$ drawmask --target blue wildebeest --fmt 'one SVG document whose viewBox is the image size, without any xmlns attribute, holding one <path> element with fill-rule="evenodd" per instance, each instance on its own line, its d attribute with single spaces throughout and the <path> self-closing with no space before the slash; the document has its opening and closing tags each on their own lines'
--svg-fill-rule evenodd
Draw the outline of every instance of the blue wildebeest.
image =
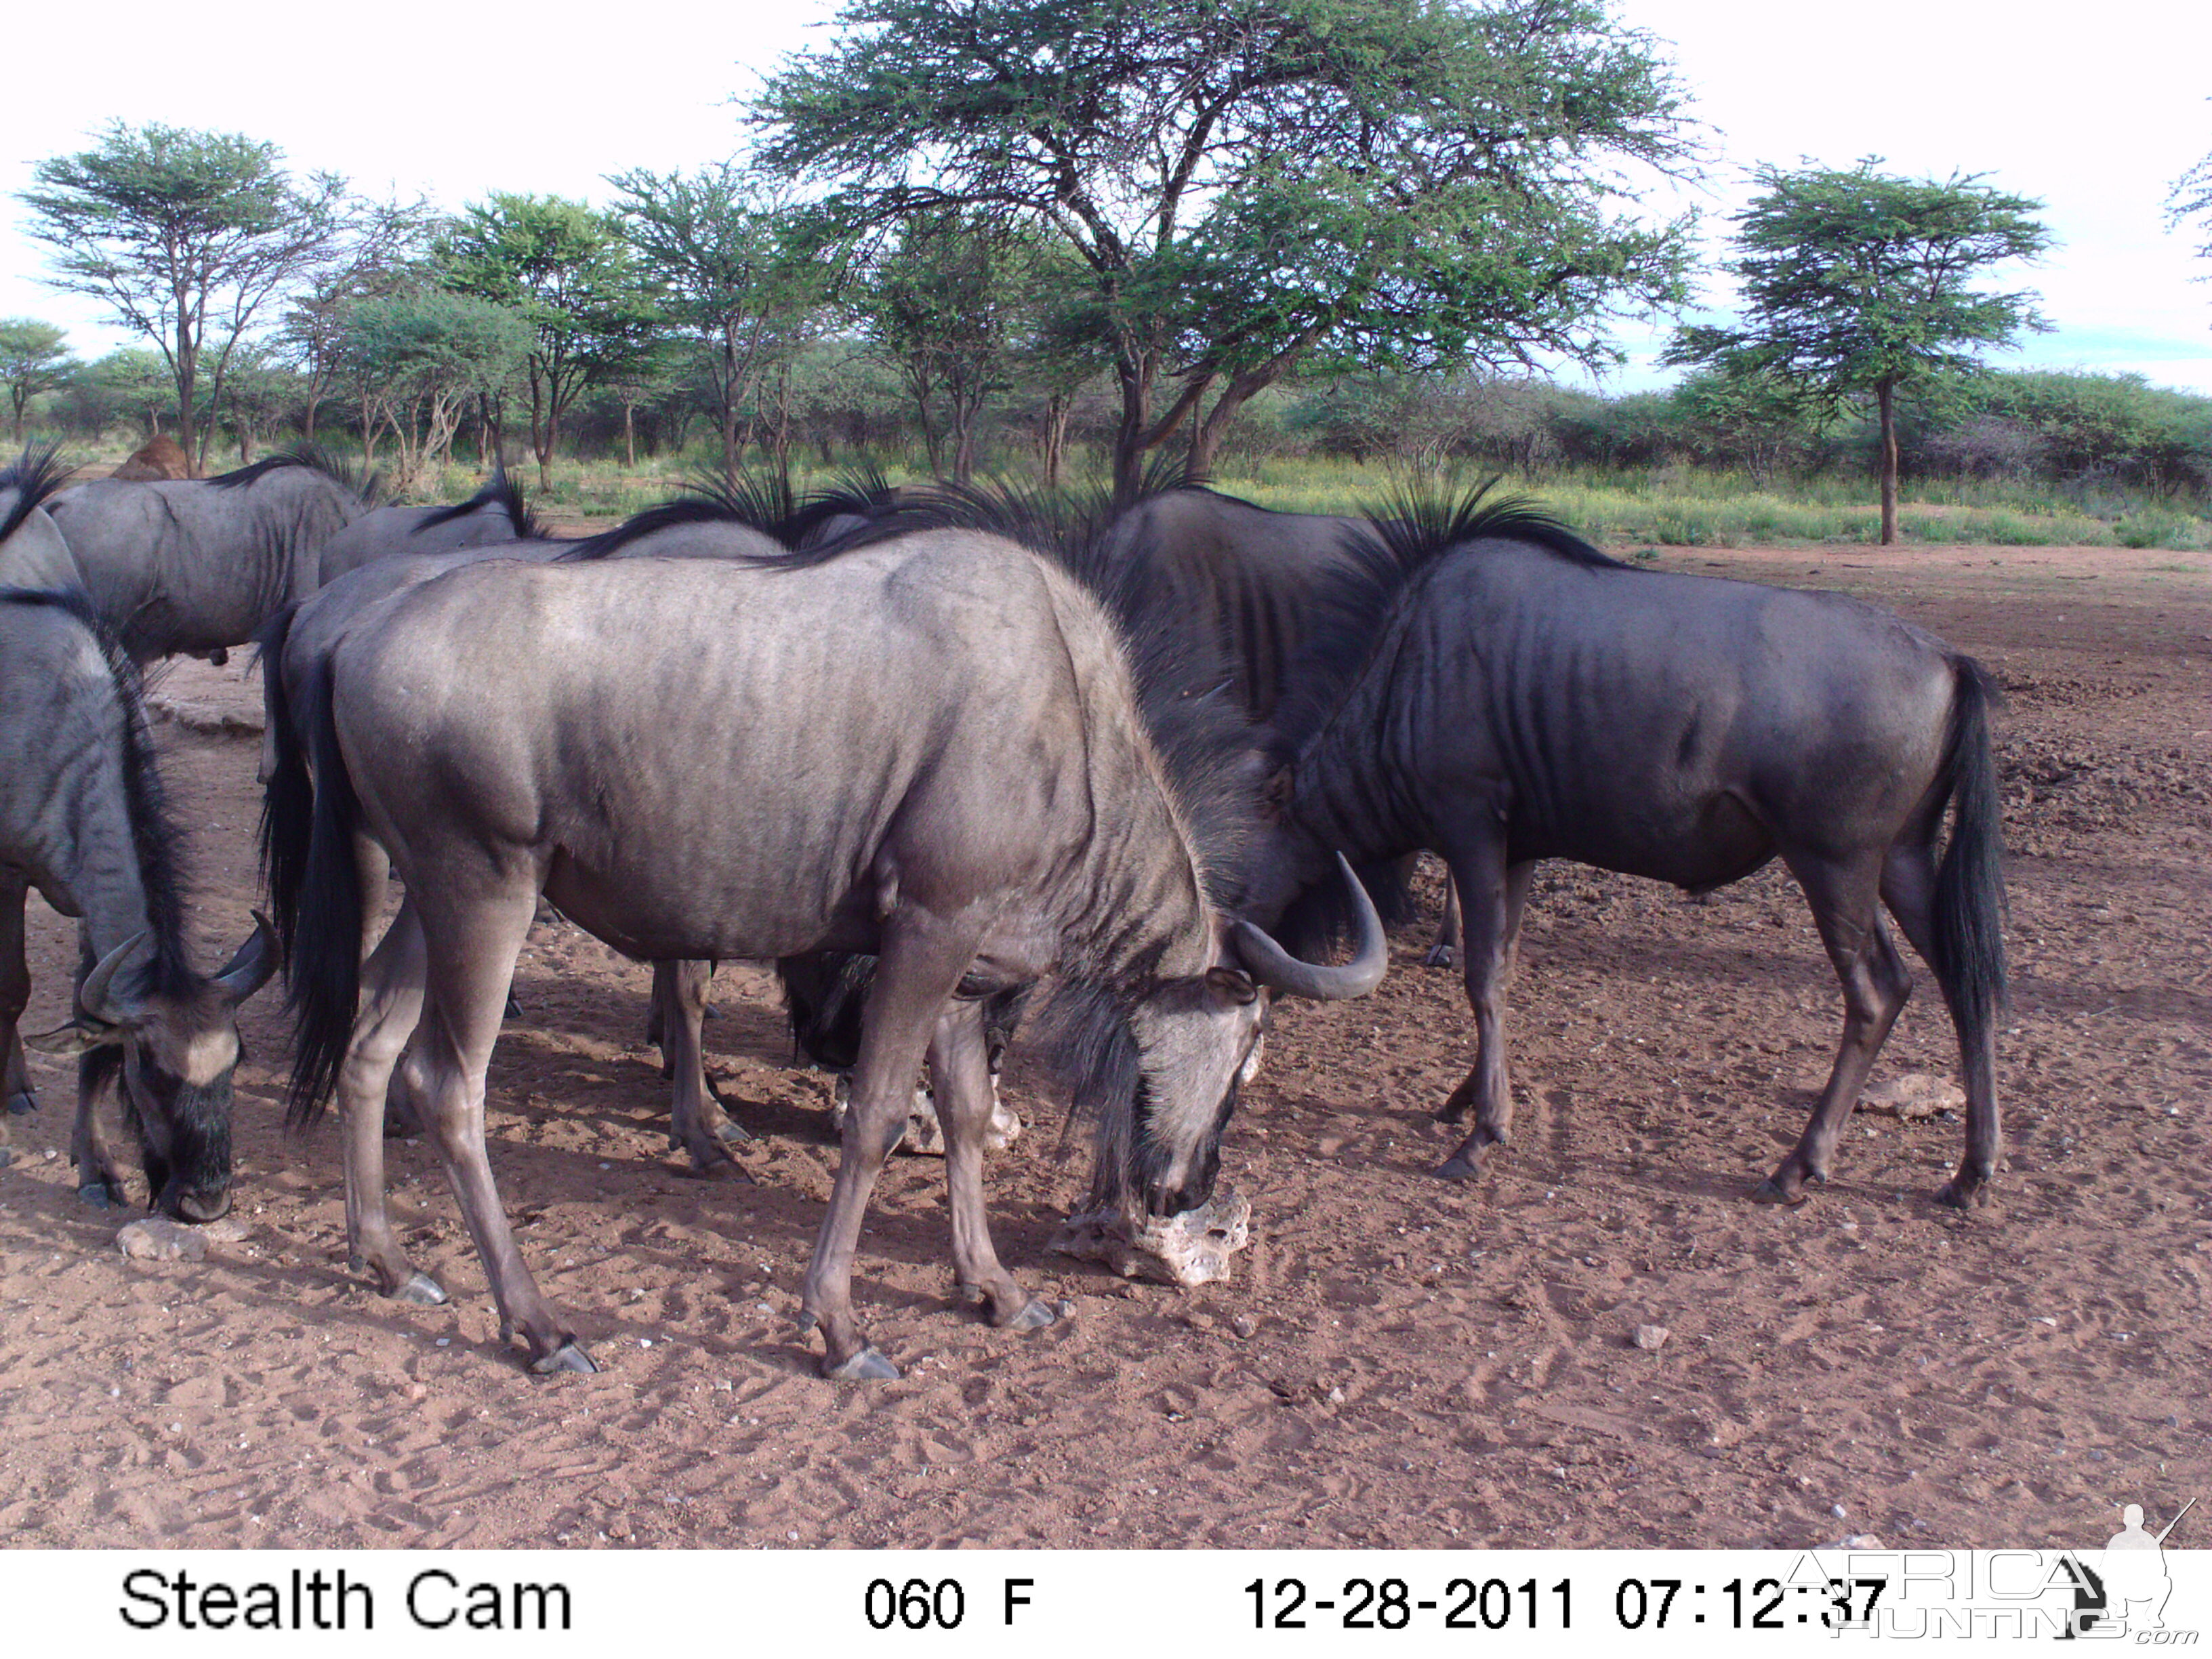
<svg viewBox="0 0 2212 1659">
<path fill-rule="evenodd" d="M 325 585 L 363 565 L 395 556 L 438 554 L 498 543 L 548 540 L 548 532 L 528 507 L 520 489 L 495 460 L 490 479 L 478 490 L 461 501 L 444 507 L 380 507 L 349 523 L 321 547 L 318 559 L 319 583 Z"/>
<path fill-rule="evenodd" d="M 356 568 L 274 618 L 260 635 L 266 712 L 261 779 L 266 788 L 261 836 L 264 864 L 285 951 L 289 953 L 289 918 L 295 913 L 313 799 L 311 759 L 288 708 L 357 619 L 392 597 L 465 566 L 497 560 L 574 562 L 672 556 L 721 560 L 774 558 L 784 545 L 748 520 L 761 516 L 762 503 L 732 489 L 710 511 L 690 499 L 649 510 L 593 538 L 500 541 L 446 552 L 388 556 Z M 727 1144 L 748 1138 L 719 1110 L 705 1070 L 702 1031 L 707 1001 L 708 963 L 655 962 L 653 1040 L 662 1045 L 673 1088 L 670 1136 L 702 1171 L 730 1163 Z M 395 1119 L 403 1125 L 414 1122 L 418 1068 L 411 1054 L 395 1068 Z M 373 919 L 381 909 L 384 870 L 379 848 L 363 846 L 364 913 Z"/>
<path fill-rule="evenodd" d="M 1117 635 L 1097 602 L 1053 564 L 1007 542 L 939 531 L 784 567 L 684 560 L 473 565 L 397 595 L 349 629 L 291 708 L 314 749 L 316 788 L 289 964 L 299 1024 L 292 1111 L 311 1117 L 335 1087 L 344 1115 L 349 1236 L 387 1294 L 417 1280 L 385 1216 L 379 1118 L 390 1069 L 419 1027 L 428 1117 L 507 1328 L 521 1330 L 536 1370 L 590 1369 L 590 1359 L 535 1285 L 508 1230 L 485 1158 L 482 1117 L 485 1071 L 515 958 L 540 896 L 615 948 L 647 960 L 782 957 L 828 948 L 878 955 L 835 1190 L 805 1282 L 803 1316 L 824 1330 L 826 1372 L 847 1378 L 896 1374 L 864 1337 L 849 1295 L 853 1261 L 868 1197 L 927 1053 L 945 1129 L 955 1273 L 996 1324 L 1025 1329 L 1051 1320 L 996 1260 L 982 1198 L 981 1137 L 990 1103 L 980 1000 L 1054 972 L 1070 985 L 1062 1043 L 1081 1056 L 1141 1200 L 1156 1214 L 1189 1209 L 1211 1191 L 1237 1073 L 1259 1031 L 1270 984 L 1327 995 L 1370 989 L 1383 965 L 1379 921 L 1351 968 L 1314 969 L 1213 908 L 1193 825 L 1211 817 L 1170 779 L 1141 715 Z M 369 836 L 390 851 L 412 913 L 362 961 L 359 840 Z"/>
<path fill-rule="evenodd" d="M 228 1208 L 232 1075 L 240 1053 L 234 1010 L 275 968 L 274 940 L 261 928 L 213 980 L 193 972 L 188 959 L 178 858 L 179 836 L 167 814 L 131 659 L 78 593 L 0 589 L 0 1016 L 6 1024 L 10 1103 L 27 1099 L 15 1029 L 30 991 L 24 948 L 24 900 L 34 886 L 57 911 L 80 920 L 82 963 L 74 1021 L 31 1043 L 46 1053 L 81 1056 L 78 1111 L 72 1146 L 82 1191 L 104 1203 L 122 1201 L 122 1182 L 99 1126 L 98 1101 L 119 1080 L 125 1119 L 140 1139 L 151 1205 L 183 1221 L 212 1221 Z"/>
<path fill-rule="evenodd" d="M 304 450 L 272 457 L 214 479 L 151 483 L 94 482 L 70 489 L 50 500 L 47 508 L 66 539 L 94 606 L 141 664 L 178 653 L 224 659 L 228 648 L 249 642 L 280 609 L 315 590 L 324 544 L 371 508 L 374 489 L 317 451 Z"/>
<path fill-rule="evenodd" d="M 1300 665 L 1280 726 L 1283 767 L 1268 787 L 1277 824 L 1250 864 L 1249 914 L 1268 922 L 1340 852 L 1360 862 L 1431 848 L 1448 861 L 1465 906 L 1465 981 L 1478 1027 L 1476 1065 L 1439 1115 L 1455 1121 L 1472 1106 L 1475 1128 L 1438 1173 L 1467 1177 L 1510 1132 L 1503 1005 L 1523 904 L 1536 860 L 1559 857 L 1705 891 L 1741 878 L 1779 855 L 1802 886 L 1842 986 L 1847 1011 L 1840 1050 L 1802 1138 L 1753 1196 L 1787 1203 L 1828 1176 L 1838 1135 L 1911 983 L 1877 908 L 1884 904 L 1937 976 L 1957 1031 L 1967 1101 L 1965 1157 L 1939 1200 L 1960 1207 L 1983 1201 L 1999 1152 L 1993 1023 L 2003 991 L 2002 853 L 1984 673 L 1973 661 L 1899 618 L 1850 598 L 1636 569 L 1604 556 L 1549 519 L 1518 503 L 1484 504 L 1480 492 L 1453 503 L 1415 503 L 1377 525 L 1360 571 L 1340 585 Z"/>
</svg>

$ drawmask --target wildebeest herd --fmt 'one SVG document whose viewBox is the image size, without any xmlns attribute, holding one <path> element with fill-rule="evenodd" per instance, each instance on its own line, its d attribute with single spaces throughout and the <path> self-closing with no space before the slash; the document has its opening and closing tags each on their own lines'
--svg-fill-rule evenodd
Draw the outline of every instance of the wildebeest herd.
<svg viewBox="0 0 2212 1659">
<path fill-rule="evenodd" d="M 944 1135 L 956 1280 L 1000 1327 L 1050 1323 L 994 1253 L 982 1187 L 995 1050 L 1012 1031 L 1053 1060 L 1095 1133 L 1089 1221 L 1141 1250 L 1213 1199 L 1222 1138 L 1278 999 L 1358 997 L 1380 981 L 1408 859 L 1430 850 L 1450 869 L 1477 1057 L 1439 1115 L 1474 1125 L 1438 1175 L 1469 1178 L 1511 1133 L 1503 1006 L 1535 862 L 1559 857 L 1705 890 L 1782 858 L 1806 894 L 1846 1001 L 1843 1041 L 1802 1139 L 1752 1195 L 1790 1203 L 1827 1176 L 1843 1126 L 1911 985 L 1881 909 L 1934 969 L 1957 1030 L 1967 1102 L 1965 1156 L 1939 1200 L 1980 1202 L 1999 1156 L 1993 1023 L 2003 992 L 2002 890 L 1985 678 L 1971 659 L 1855 599 L 1645 570 L 1610 559 L 1537 510 L 1481 491 L 1402 498 L 1366 520 L 1273 513 L 1179 480 L 1117 510 L 994 490 L 854 484 L 803 501 L 761 486 L 701 488 L 588 540 L 548 538 L 502 476 L 454 508 L 377 508 L 361 483 L 307 452 L 203 482 L 80 486 L 44 453 L 1 472 L 0 997 L 10 1110 L 33 1106 L 15 1027 L 28 995 L 21 908 L 30 886 L 81 925 L 76 1018 L 34 1045 L 81 1056 L 74 1157 L 88 1202 L 124 1198 L 99 1122 L 111 1092 L 141 1145 L 151 1206 L 191 1223 L 228 1208 L 234 1006 L 282 968 L 295 1024 L 290 1121 L 339 1104 L 350 1251 L 385 1294 L 434 1304 L 446 1292 L 408 1259 L 386 1215 L 382 1144 L 389 1118 L 418 1122 L 441 1158 L 510 1337 L 519 1331 L 537 1371 L 592 1369 L 578 1336 L 539 1292 L 507 1224 L 485 1148 L 485 1083 L 519 950 L 542 904 L 656 971 L 655 1024 L 674 1078 L 672 1138 L 710 1166 L 735 1136 L 705 1080 L 699 1024 L 714 960 L 775 958 L 803 1048 L 853 1072 L 841 1159 L 801 1297 L 835 1377 L 897 1376 L 859 1323 L 849 1281 L 871 1188 L 905 1127 L 925 1061 Z M 139 666 L 177 651 L 211 655 L 258 641 L 268 708 L 263 847 L 270 918 L 212 979 L 185 960 L 178 841 L 145 724 Z M 380 935 L 390 873 L 403 897 Z"/>
</svg>

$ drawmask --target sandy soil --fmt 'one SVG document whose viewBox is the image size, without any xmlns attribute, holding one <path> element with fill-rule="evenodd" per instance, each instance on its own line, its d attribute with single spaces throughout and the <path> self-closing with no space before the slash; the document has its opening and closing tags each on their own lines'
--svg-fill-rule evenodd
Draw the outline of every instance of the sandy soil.
<svg viewBox="0 0 2212 1659">
<path fill-rule="evenodd" d="M 273 1082 L 284 1041 L 273 996 L 250 1009 L 239 1104 L 240 1240 L 196 1263 L 126 1261 L 112 1243 L 120 1219 L 81 1205 L 66 1158 L 69 1079 L 42 1065 L 43 1112 L 5 1125 L 15 1158 L 0 1174 L 0 1537 L 19 1546 L 977 1545 L 1794 1546 L 1870 1533 L 1891 1545 L 2081 1544 L 2106 1537 L 2127 1500 L 2165 1516 L 2212 1485 L 2207 1097 L 2211 1097 L 2212 559 L 2106 550 L 1668 552 L 1665 567 L 1852 590 L 1895 607 L 1980 656 L 2001 675 L 2016 990 L 2001 1053 L 2011 1152 L 1995 1208 L 1966 1218 L 1929 1202 L 1960 1150 L 1957 1121 L 1856 1118 L 1832 1187 L 1799 1209 L 1756 1207 L 1743 1196 L 1799 1132 L 1840 1028 L 1838 995 L 1801 901 L 1777 871 L 1695 903 L 1660 888 L 1563 866 L 1540 876 L 1516 998 L 1520 1139 L 1479 1186 L 1447 1186 L 1425 1174 L 1451 1142 L 1428 1118 L 1471 1057 L 1457 982 L 1419 965 L 1426 926 L 1405 932 L 1386 986 L 1365 1002 L 1286 1012 L 1225 1151 L 1227 1181 L 1255 1200 L 1255 1242 L 1234 1281 L 1192 1292 L 1125 1284 L 1043 1251 L 1054 1222 L 1081 1196 L 1085 1158 L 1059 1152 L 1060 1109 L 1018 1066 L 1011 1091 L 1033 1130 L 992 1169 L 1000 1251 L 1035 1290 L 1073 1300 L 1074 1318 L 1031 1337 L 992 1332 L 951 1304 L 939 1164 L 895 1159 L 866 1238 L 857 1293 L 906 1380 L 864 1389 L 823 1382 L 793 1324 L 796 1289 L 834 1165 L 823 1078 L 788 1072 L 779 1017 L 757 975 L 726 971 L 709 1037 L 719 1087 L 762 1139 L 744 1160 L 757 1183 L 690 1178 L 665 1146 L 665 1090 L 641 1034 L 647 973 L 559 924 L 533 934 L 492 1078 L 493 1158 L 525 1249 L 606 1370 L 536 1382 L 501 1349 L 477 1264 L 428 1148 L 400 1146 L 393 1161 L 412 1246 L 457 1296 L 428 1311 L 379 1300 L 347 1271 L 333 1133 L 281 1134 Z M 244 937 L 252 890 L 253 741 L 169 722 L 161 730 L 194 833 L 204 961 Z M 1954 1070 L 1953 1036 L 1925 975 L 1876 1075 Z M 71 933 L 33 901 L 34 1030 L 62 1019 Z M 175 672 L 167 693 L 196 708 L 252 705 L 238 670 Z"/>
</svg>

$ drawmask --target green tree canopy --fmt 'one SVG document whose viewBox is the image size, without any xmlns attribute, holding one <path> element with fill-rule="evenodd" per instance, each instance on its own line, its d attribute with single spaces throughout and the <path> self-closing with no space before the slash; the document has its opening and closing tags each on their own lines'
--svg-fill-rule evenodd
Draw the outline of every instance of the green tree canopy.
<svg viewBox="0 0 2212 1659">
<path fill-rule="evenodd" d="M 1048 226 L 1080 253 L 1121 392 L 1115 481 L 1133 489 L 1147 452 L 1191 422 L 1193 459 L 1204 465 L 1237 409 L 1310 354 L 1397 366 L 1516 362 L 1544 350 L 1593 361 L 1608 355 L 1598 330 L 1607 313 L 1676 298 L 1686 258 L 1686 223 L 1646 228 L 1625 215 L 1632 164 L 1674 167 L 1690 155 L 1677 88 L 1651 37 L 1615 22 L 1597 0 L 848 0 L 830 46 L 797 56 L 767 86 L 757 107 L 765 164 L 830 189 L 827 207 L 847 226 L 866 230 L 919 213 L 981 209 Z"/>
<path fill-rule="evenodd" d="M 32 398 L 62 386 L 82 366 L 69 350 L 64 330 L 32 318 L 0 318 L 0 383 L 7 388 L 13 420 L 12 441 L 19 445 L 23 440 L 27 407 Z"/>
<path fill-rule="evenodd" d="M 437 257 L 447 286 L 517 312 L 535 332 L 525 366 L 532 410 L 532 438 L 543 488 L 550 489 L 550 468 L 564 416 L 579 394 L 647 349 L 660 322 L 655 285 L 638 264 L 613 217 L 560 196 L 495 193 L 486 203 L 471 205 L 440 240 Z"/>
<path fill-rule="evenodd" d="M 496 388 L 518 372 L 536 343 L 531 325 L 513 309 L 473 295 L 420 289 L 359 301 L 346 310 L 336 355 L 342 369 L 361 391 L 364 444 L 373 454 L 379 434 L 388 430 L 398 448 L 394 488 L 404 491 L 446 455 L 464 411 L 487 388 Z"/>
<path fill-rule="evenodd" d="M 199 467 L 205 464 L 206 435 L 197 432 L 198 410 L 217 402 L 232 355 L 264 303 L 325 254 L 339 225 L 345 188 L 343 179 L 320 173 L 295 186 L 276 146 L 236 135 L 117 121 L 93 149 L 41 161 L 33 169 L 38 185 L 18 198 L 31 210 L 30 234 L 53 251 L 50 287 L 99 299 L 161 350 L 177 386 L 180 446 Z M 200 385 L 203 353 L 214 352 L 204 392 Z"/>
<path fill-rule="evenodd" d="M 1741 285 L 1747 316 L 1742 327 L 1693 326 L 1679 331 L 1662 361 L 1717 366 L 1737 376 L 1771 376 L 1836 408 L 1846 400 L 1870 397 L 1879 416 L 1882 543 L 1894 542 L 1898 457 L 1894 401 L 1899 391 L 1926 391 L 1978 365 L 1977 348 L 2008 345 L 2023 328 L 2040 327 L 2029 292 L 1988 292 L 1972 286 L 1989 266 L 2041 253 L 2052 239 L 2032 216 L 2043 204 L 1982 185 L 1979 175 L 1912 181 L 1877 173 L 1881 157 L 1865 158 L 1852 170 L 1759 168 L 1754 177 L 1763 190 L 1735 219 L 1737 258 L 1726 267 Z"/>
<path fill-rule="evenodd" d="M 711 352 L 709 381 L 727 473 L 738 471 L 741 415 L 756 397 L 763 371 L 809 336 L 806 318 L 823 300 L 830 281 L 805 217 L 744 170 L 726 162 L 662 176 L 641 168 L 608 178 L 621 196 L 614 209 L 624 235 L 663 286 L 659 304 L 669 321 L 707 343 Z"/>
</svg>

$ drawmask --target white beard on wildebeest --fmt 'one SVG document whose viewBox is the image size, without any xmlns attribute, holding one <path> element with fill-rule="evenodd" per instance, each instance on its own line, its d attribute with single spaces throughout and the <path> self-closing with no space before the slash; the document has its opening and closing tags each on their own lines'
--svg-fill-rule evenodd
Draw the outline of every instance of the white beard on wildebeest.
<svg viewBox="0 0 2212 1659">
<path fill-rule="evenodd" d="M 1993 1028 L 2004 989 L 2002 855 L 1984 673 L 1973 661 L 1892 615 L 1845 597 L 1642 570 L 1605 557 L 1540 514 L 1476 495 L 1454 503 L 1416 503 L 1378 523 L 1361 569 L 1335 589 L 1293 672 L 1278 728 L 1282 766 L 1269 787 L 1274 830 L 1252 858 L 1247 913 L 1270 923 L 1342 853 L 1363 864 L 1425 847 L 1445 858 L 1465 909 L 1465 981 L 1478 1028 L 1475 1066 L 1439 1115 L 1455 1121 L 1472 1107 L 1475 1127 L 1438 1173 L 1470 1177 L 1511 1130 L 1502 1012 L 1523 903 L 1536 860 L 1560 857 L 1703 891 L 1741 878 L 1778 855 L 1802 887 L 1845 997 L 1841 1048 L 1802 1139 L 1753 1196 L 1793 1203 L 1828 1176 L 1839 1134 L 1911 982 L 1878 911 L 1885 906 L 1936 974 L 1956 1028 L 1966 1099 L 1965 1155 L 1938 1200 L 1961 1207 L 1984 1201 L 2000 1151 Z"/>
<path fill-rule="evenodd" d="M 314 812 L 289 931 L 300 1031 L 293 1111 L 311 1115 L 336 1085 L 343 1115 L 351 1243 L 387 1293 L 442 1296 L 410 1266 L 384 1213 L 380 1116 L 390 1068 L 420 1023 L 426 1108 L 506 1325 L 521 1332 L 538 1370 L 591 1367 L 574 1336 L 539 1294 L 507 1228 L 483 1153 L 483 1079 L 516 956 L 541 895 L 596 937 L 646 960 L 787 956 L 829 948 L 879 955 L 833 1197 L 805 1280 L 803 1316 L 823 1330 L 826 1371 L 851 1378 L 897 1374 L 866 1339 L 851 1304 L 850 1274 L 867 1200 L 927 1053 L 945 1129 L 955 1273 L 996 1324 L 1025 1330 L 1053 1319 L 996 1260 L 981 1195 L 981 1141 L 991 1105 L 980 1000 L 1052 973 L 1079 994 L 1063 1037 L 1117 1081 L 1128 1188 L 1154 1212 L 1191 1208 L 1208 1196 L 1236 1077 L 1259 1036 L 1270 983 L 1310 995 L 1358 994 L 1381 976 L 1382 928 L 1366 908 L 1358 961 L 1342 969 L 1313 969 L 1214 908 L 1193 813 L 1150 738 L 1117 634 L 1095 599 L 1049 562 L 1009 541 L 945 530 L 763 564 L 653 560 L 554 565 L 477 563 L 408 591 L 350 627 L 292 711 L 314 755 Z M 364 965 L 357 841 L 380 842 L 407 885 L 401 914 Z"/>
</svg>

